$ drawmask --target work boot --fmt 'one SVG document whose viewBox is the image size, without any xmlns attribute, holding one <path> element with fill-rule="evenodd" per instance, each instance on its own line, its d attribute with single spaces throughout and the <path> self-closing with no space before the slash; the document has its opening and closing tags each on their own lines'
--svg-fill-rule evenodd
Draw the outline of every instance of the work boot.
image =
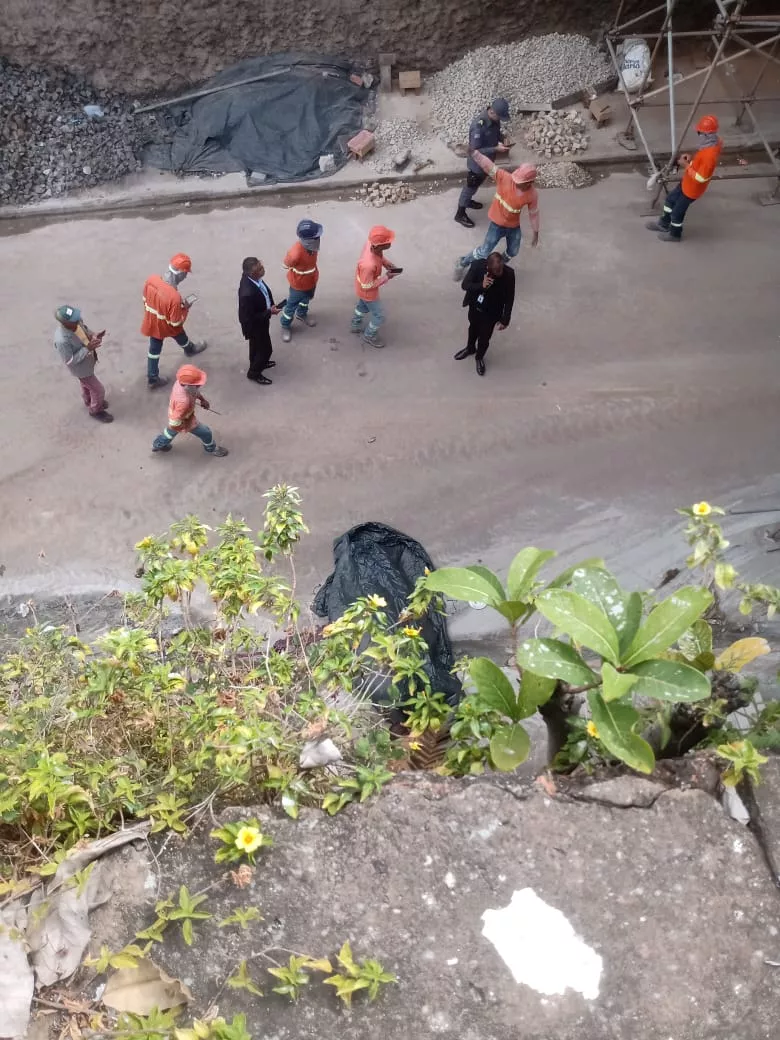
<svg viewBox="0 0 780 1040">
<path fill-rule="evenodd" d="M 673 235 L 668 232 L 662 232 L 657 235 L 659 241 L 666 242 L 681 243 L 681 236 L 677 236 Z"/>
<path fill-rule="evenodd" d="M 292 337 L 291 335 L 291 331 L 289 327 L 282 327 L 282 338 L 283 342 L 288 343 L 290 342 Z"/>
<path fill-rule="evenodd" d="M 184 348 L 184 352 L 187 357 L 192 357 L 204 351 L 208 345 L 206 341 L 198 342 L 191 340 L 186 348 Z"/>
<path fill-rule="evenodd" d="M 385 345 L 384 341 L 376 334 L 370 337 L 368 334 L 364 333 L 362 337 L 367 344 L 375 348 L 383 348 Z"/>
<path fill-rule="evenodd" d="M 213 452 L 209 452 L 210 455 L 217 457 L 224 457 L 229 454 L 228 449 L 222 446 L 217 446 Z"/>
<path fill-rule="evenodd" d="M 479 210 L 483 209 L 483 203 L 472 199 L 471 201 L 466 204 L 466 208 L 470 209 Z"/>
<path fill-rule="evenodd" d="M 476 371 L 479 376 L 484 376 L 485 374 L 486 368 L 484 360 L 479 357 L 476 361 Z"/>
<path fill-rule="evenodd" d="M 668 227 L 663 225 L 660 221 L 656 220 L 651 221 L 647 221 L 644 226 L 649 230 L 663 233 L 667 233 L 670 229 Z"/>
<path fill-rule="evenodd" d="M 464 207 L 459 207 L 454 218 L 454 221 L 467 228 L 475 228 L 475 223 L 468 215 Z"/>
<path fill-rule="evenodd" d="M 475 350 L 467 347 L 454 354 L 454 360 L 462 360 L 466 358 L 475 354 Z"/>
<path fill-rule="evenodd" d="M 308 314 L 302 315 L 296 312 L 295 318 L 299 321 L 308 327 L 315 327 L 317 323 L 315 319 Z"/>
<path fill-rule="evenodd" d="M 95 413 L 90 413 L 91 417 L 102 423 L 110 423 L 114 421 L 114 418 L 105 408 L 99 412 Z"/>
<path fill-rule="evenodd" d="M 158 389 L 168 384 L 169 380 L 165 377 L 158 376 L 156 379 L 148 381 L 148 389 L 153 390 Z"/>
<path fill-rule="evenodd" d="M 152 450 L 155 453 L 170 452 L 172 448 L 172 445 L 157 446 L 153 445 Z"/>
</svg>

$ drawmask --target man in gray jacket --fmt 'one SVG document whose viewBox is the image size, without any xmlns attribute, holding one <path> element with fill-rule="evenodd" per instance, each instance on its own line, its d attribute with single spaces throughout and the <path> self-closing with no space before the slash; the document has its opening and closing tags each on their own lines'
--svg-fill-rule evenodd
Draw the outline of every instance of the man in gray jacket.
<svg viewBox="0 0 780 1040">
<path fill-rule="evenodd" d="M 58 323 L 54 338 L 54 345 L 67 368 L 80 382 L 83 401 L 89 412 L 90 416 L 103 423 L 113 422 L 113 417 L 106 409 L 105 393 L 103 385 L 94 374 L 97 357 L 97 350 L 102 343 L 104 332 L 93 334 L 82 321 L 80 308 L 64 305 L 55 310 L 55 316 Z"/>
</svg>

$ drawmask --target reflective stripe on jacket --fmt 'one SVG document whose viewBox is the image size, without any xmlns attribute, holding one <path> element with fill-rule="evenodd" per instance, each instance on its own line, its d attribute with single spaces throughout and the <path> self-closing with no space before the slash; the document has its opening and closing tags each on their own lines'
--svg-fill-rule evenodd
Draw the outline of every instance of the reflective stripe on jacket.
<svg viewBox="0 0 780 1040">
<path fill-rule="evenodd" d="M 142 335 L 160 339 L 176 336 L 182 332 L 187 313 L 182 297 L 177 288 L 169 284 L 159 275 L 152 275 L 146 281 L 143 291 L 144 314 L 141 330 Z"/>
<path fill-rule="evenodd" d="M 311 291 L 316 287 L 319 274 L 317 264 L 317 253 L 308 251 L 298 240 L 290 249 L 284 257 L 283 266 L 287 273 L 287 279 L 290 287 L 300 291 Z"/>
<path fill-rule="evenodd" d="M 718 162 L 722 147 L 722 141 L 719 139 L 717 144 L 708 146 L 701 149 L 695 154 L 689 166 L 684 173 L 681 184 L 681 188 L 684 195 L 691 199 L 697 199 L 705 192 L 714 173 Z"/>
<path fill-rule="evenodd" d="M 371 244 L 367 242 L 362 252 L 357 266 L 355 280 L 355 289 L 357 297 L 366 301 L 373 301 L 379 299 L 379 287 L 387 282 L 387 278 L 381 274 L 383 269 L 393 267 L 383 256 L 372 251 Z"/>
<path fill-rule="evenodd" d="M 520 226 L 520 216 L 523 208 L 528 207 L 531 226 L 534 232 L 539 231 L 538 193 L 533 186 L 526 191 L 521 191 L 509 172 L 494 166 L 491 176 L 495 179 L 497 189 L 488 214 L 489 220 L 502 227 L 513 228 Z"/>
<path fill-rule="evenodd" d="M 174 432 L 188 432 L 198 423 L 195 414 L 195 406 L 199 396 L 192 397 L 183 385 L 176 381 L 172 389 L 169 401 L 168 416 L 168 427 Z"/>
</svg>

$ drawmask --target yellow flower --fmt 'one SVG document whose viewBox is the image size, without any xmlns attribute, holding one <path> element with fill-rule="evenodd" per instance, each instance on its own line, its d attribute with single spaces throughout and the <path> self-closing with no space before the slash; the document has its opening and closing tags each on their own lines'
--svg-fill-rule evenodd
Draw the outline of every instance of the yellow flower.
<svg viewBox="0 0 780 1040">
<path fill-rule="evenodd" d="M 402 629 L 402 633 L 406 636 L 412 638 L 419 636 L 422 629 L 410 626 L 407 626 Z"/>
<path fill-rule="evenodd" d="M 238 832 L 235 841 L 235 845 L 240 851 L 250 854 L 256 851 L 262 845 L 262 835 L 258 827 L 243 825 Z"/>
<path fill-rule="evenodd" d="M 588 735 L 598 740 L 599 736 L 598 730 L 595 724 L 592 720 L 589 720 L 586 727 Z"/>
<path fill-rule="evenodd" d="M 705 501 L 695 503 L 692 507 L 692 511 L 694 515 L 702 517 L 708 516 L 712 511 L 711 505 Z"/>
</svg>

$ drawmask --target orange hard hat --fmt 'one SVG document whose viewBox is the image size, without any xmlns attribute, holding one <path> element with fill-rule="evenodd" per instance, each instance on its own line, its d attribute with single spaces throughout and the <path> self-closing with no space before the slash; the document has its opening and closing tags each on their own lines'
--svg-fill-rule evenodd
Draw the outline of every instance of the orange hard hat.
<svg viewBox="0 0 780 1040">
<path fill-rule="evenodd" d="M 714 133 L 718 131 L 719 125 L 717 117 L 711 114 L 707 114 L 702 117 L 696 126 L 696 131 L 704 133 Z"/>
<path fill-rule="evenodd" d="M 512 172 L 511 176 L 514 183 L 519 184 L 531 182 L 535 180 L 537 176 L 537 167 L 529 163 L 523 163 Z"/>
<path fill-rule="evenodd" d="M 370 229 L 368 237 L 369 241 L 372 246 L 389 245 L 395 240 L 395 233 L 386 227 L 378 224 Z"/>
<path fill-rule="evenodd" d="M 187 255 L 182 253 L 178 253 L 171 258 L 170 263 L 170 267 L 175 270 L 181 272 L 192 272 L 192 263 L 191 258 Z"/>
<path fill-rule="evenodd" d="M 183 385 L 196 386 L 204 386 L 207 380 L 207 376 L 205 372 L 192 364 L 185 364 L 178 369 L 176 377 L 178 382 Z"/>
</svg>

